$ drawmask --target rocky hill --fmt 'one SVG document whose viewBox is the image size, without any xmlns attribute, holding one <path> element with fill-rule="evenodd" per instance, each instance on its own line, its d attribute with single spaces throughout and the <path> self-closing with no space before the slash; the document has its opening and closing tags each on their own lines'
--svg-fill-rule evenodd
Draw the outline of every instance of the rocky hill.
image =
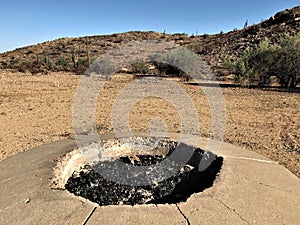
<svg viewBox="0 0 300 225">
<path fill-rule="evenodd" d="M 281 37 L 287 34 L 294 34 L 300 32 L 300 6 L 283 11 L 276 14 L 269 19 L 257 24 L 246 27 L 240 30 L 235 29 L 230 32 L 211 35 L 189 36 L 185 34 L 169 34 L 154 32 L 143 32 L 137 31 L 108 35 L 104 35 L 74 38 L 61 38 L 53 41 L 49 41 L 39 44 L 16 49 L 16 50 L 0 54 L 0 68 L 17 69 L 21 71 L 29 70 L 32 73 L 44 71 L 70 71 L 83 72 L 88 65 L 100 55 L 113 48 L 125 43 L 136 40 L 160 40 L 171 41 L 187 47 L 196 53 L 202 56 L 205 61 L 210 65 L 219 76 L 226 75 L 227 71 L 223 67 L 223 62 L 225 58 L 235 58 L 247 49 L 255 47 L 263 38 L 269 38 L 271 43 L 278 43 Z"/>
</svg>

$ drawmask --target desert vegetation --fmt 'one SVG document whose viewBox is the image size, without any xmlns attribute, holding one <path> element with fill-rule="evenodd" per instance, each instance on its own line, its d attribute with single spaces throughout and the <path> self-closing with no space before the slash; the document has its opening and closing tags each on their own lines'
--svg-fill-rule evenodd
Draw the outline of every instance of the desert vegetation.
<svg viewBox="0 0 300 225">
<path fill-rule="evenodd" d="M 225 60 L 225 65 L 235 76 L 235 81 L 242 84 L 263 86 L 270 85 L 273 76 L 281 86 L 285 88 L 295 88 L 300 82 L 300 34 L 298 34 L 293 36 L 287 35 L 282 38 L 279 44 L 273 44 L 272 46 L 267 38 L 261 41 L 259 45 L 255 48 L 250 50 L 246 50 L 236 61 L 229 60 Z"/>
<path fill-rule="evenodd" d="M 270 47 L 277 46 L 277 55 L 283 55 L 280 51 L 287 50 L 287 48 L 282 48 L 278 49 L 282 44 L 282 38 L 286 35 L 293 37 L 300 32 L 300 7 L 297 7 L 277 13 L 268 19 L 257 24 L 244 26 L 241 30 L 237 28 L 227 33 L 221 32 L 218 34 L 188 35 L 184 33 L 169 34 L 150 31 L 148 32 L 134 31 L 123 33 L 74 38 L 63 38 L 17 49 L 13 51 L 7 52 L 0 54 L 0 68 L 35 74 L 40 72 L 45 73 L 62 71 L 65 72 L 72 72 L 78 74 L 83 74 L 86 69 L 97 57 L 118 46 L 132 41 L 151 40 L 160 40 L 166 42 L 174 42 L 179 45 L 186 47 L 193 52 L 197 54 L 211 67 L 213 71 L 220 80 L 226 80 L 226 76 L 229 76 L 232 71 L 224 65 L 224 59 L 229 59 L 233 62 L 240 61 L 239 58 L 243 58 L 246 51 L 255 50 L 266 37 L 268 39 Z M 148 73 L 147 67 L 142 63 L 139 65 L 132 65 L 137 68 L 130 68 L 129 71 L 136 71 L 136 73 Z M 175 72 L 173 68 L 165 68 L 165 64 L 157 65 L 159 71 L 169 74 L 168 70 Z M 286 86 L 284 78 L 277 78 L 282 85 Z M 261 82 L 257 76 L 253 82 Z M 266 83 L 269 76 L 265 77 L 261 76 L 262 79 L 266 78 Z M 284 61 L 284 56 L 279 60 Z M 241 77 L 237 76 L 237 81 Z M 288 86 L 294 86 L 289 83 Z M 245 79 L 244 75 L 241 79 Z"/>
</svg>

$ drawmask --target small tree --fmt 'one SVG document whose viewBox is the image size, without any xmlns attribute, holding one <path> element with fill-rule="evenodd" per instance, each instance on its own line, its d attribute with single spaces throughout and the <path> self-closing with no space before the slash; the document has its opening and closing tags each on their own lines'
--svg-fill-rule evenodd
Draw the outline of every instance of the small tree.
<svg viewBox="0 0 300 225">
<path fill-rule="evenodd" d="M 225 59 L 225 66 L 234 74 L 237 82 L 249 82 L 249 84 L 255 84 L 262 86 L 269 84 L 271 80 L 271 76 L 276 76 L 280 85 L 286 88 L 295 88 L 300 82 L 300 34 L 293 36 L 285 36 L 278 45 L 270 45 L 268 39 L 264 39 L 255 49 L 246 51 L 234 62 Z"/>
<path fill-rule="evenodd" d="M 248 73 L 248 79 L 250 84 L 255 84 L 259 86 L 262 86 L 269 85 L 271 81 L 271 75 L 269 71 L 270 67 L 271 62 L 272 64 L 273 58 L 274 46 L 271 46 L 268 39 L 263 39 L 260 43 L 255 50 L 253 50 L 247 51 L 247 54 L 245 54 L 243 59 L 247 65 Z"/>
<path fill-rule="evenodd" d="M 295 88 L 300 82 L 300 34 L 293 36 L 286 36 L 281 40 L 280 44 L 277 48 L 273 55 L 273 63 L 270 68 L 272 68 L 270 72 L 276 76 L 281 86 L 288 88 Z"/>
</svg>

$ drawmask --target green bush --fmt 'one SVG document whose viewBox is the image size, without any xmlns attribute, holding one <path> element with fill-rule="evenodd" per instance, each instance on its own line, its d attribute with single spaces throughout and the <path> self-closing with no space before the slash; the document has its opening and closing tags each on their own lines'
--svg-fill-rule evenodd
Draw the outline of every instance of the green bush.
<svg viewBox="0 0 300 225">
<path fill-rule="evenodd" d="M 171 76 L 178 77 L 185 81 L 189 81 L 192 79 L 189 75 L 189 74 L 193 75 L 200 72 L 196 70 L 198 69 L 197 62 L 197 56 L 187 48 L 181 47 L 168 52 L 169 53 L 155 55 L 151 60 L 156 68 L 160 74 Z"/>
<path fill-rule="evenodd" d="M 281 40 L 280 44 L 276 49 L 276 51 L 272 54 L 273 60 L 270 69 L 270 73 L 276 76 L 281 86 L 286 87 L 295 88 L 300 82 L 300 34 L 293 36 L 286 36 Z"/>
<path fill-rule="evenodd" d="M 18 59 L 12 58 L 12 60 L 11 58 L 9 62 L 10 68 L 14 68 L 18 66 L 16 65 L 18 65 L 20 61 Z"/>
<path fill-rule="evenodd" d="M 149 73 L 149 68 L 147 64 L 143 61 L 139 61 L 141 62 L 134 63 L 132 66 L 132 69 L 134 74 L 145 74 Z"/>
<path fill-rule="evenodd" d="M 19 72 L 23 72 L 24 73 L 28 71 L 30 72 L 31 69 L 33 65 L 32 66 L 32 62 L 28 61 L 21 61 L 19 67 L 18 65 L 18 70 Z"/>
<path fill-rule="evenodd" d="M 64 58 L 60 57 L 56 62 L 56 66 L 60 69 L 58 70 L 63 70 L 63 71 L 69 68 L 69 62 Z"/>
<path fill-rule="evenodd" d="M 79 57 L 78 60 L 78 67 L 87 67 L 87 59 L 84 57 Z"/>
<path fill-rule="evenodd" d="M 281 40 L 280 44 L 274 45 L 270 45 L 268 39 L 263 39 L 255 49 L 246 51 L 235 61 L 225 60 L 224 64 L 226 68 L 228 68 L 231 73 L 235 74 L 235 81 L 239 83 L 245 83 L 263 86 L 270 84 L 271 80 L 271 76 L 275 76 L 282 87 L 289 88 L 295 88 L 300 82 L 300 34 L 293 36 L 286 36 Z"/>
<path fill-rule="evenodd" d="M 235 75 L 235 82 L 239 83 L 243 83 L 246 79 L 247 81 L 248 75 L 249 73 L 247 67 L 246 69 L 245 61 L 241 58 L 234 62 L 230 60 L 226 59 L 225 58 L 224 65 L 229 71 L 231 73 Z"/>
</svg>

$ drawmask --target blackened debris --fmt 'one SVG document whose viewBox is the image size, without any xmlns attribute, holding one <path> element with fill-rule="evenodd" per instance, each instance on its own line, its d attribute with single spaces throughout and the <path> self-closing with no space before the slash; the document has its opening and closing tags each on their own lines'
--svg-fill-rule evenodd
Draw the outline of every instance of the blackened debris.
<svg viewBox="0 0 300 225">
<path fill-rule="evenodd" d="M 93 202 L 97 202 L 100 206 L 113 205 L 125 205 L 148 204 L 173 204 L 185 201 L 194 193 L 202 192 L 205 189 L 211 187 L 221 168 L 223 161 L 223 157 L 217 157 L 211 153 L 205 152 L 199 149 L 195 149 L 192 159 L 171 177 L 160 182 L 153 181 L 153 185 L 139 186 L 123 185 L 106 179 L 92 168 L 88 166 L 83 170 L 78 173 L 74 172 L 72 176 L 68 180 L 65 187 L 68 191 L 78 196 L 81 196 Z M 126 164 L 131 164 L 135 166 L 147 166 L 159 163 L 164 160 L 166 156 L 160 155 L 138 155 L 131 157 L 121 157 L 116 160 Z M 209 154 L 214 156 L 215 158 L 206 170 L 202 171 L 198 171 L 198 166 L 204 154 Z"/>
</svg>

